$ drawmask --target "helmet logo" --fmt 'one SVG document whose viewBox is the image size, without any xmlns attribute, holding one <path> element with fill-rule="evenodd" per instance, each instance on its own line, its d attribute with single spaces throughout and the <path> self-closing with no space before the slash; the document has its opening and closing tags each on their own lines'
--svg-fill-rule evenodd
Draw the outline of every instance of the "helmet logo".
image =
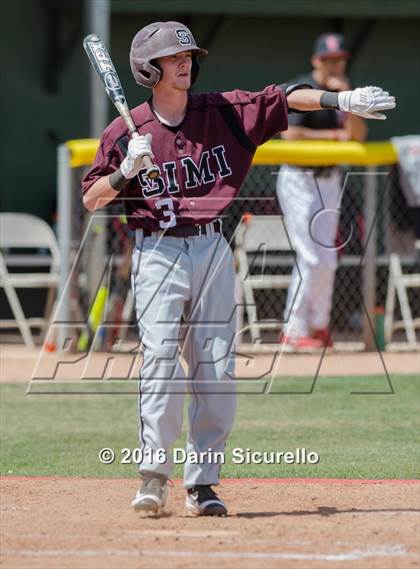
<svg viewBox="0 0 420 569">
<path fill-rule="evenodd" d="M 174 31 L 178 39 L 180 45 L 192 45 L 192 39 L 190 34 L 187 30 L 183 29 L 178 29 Z"/>
</svg>

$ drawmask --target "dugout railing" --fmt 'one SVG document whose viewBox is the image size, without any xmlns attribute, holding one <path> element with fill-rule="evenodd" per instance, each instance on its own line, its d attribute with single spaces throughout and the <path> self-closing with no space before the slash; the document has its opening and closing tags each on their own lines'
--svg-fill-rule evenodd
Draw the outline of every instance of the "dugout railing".
<svg viewBox="0 0 420 569">
<path fill-rule="evenodd" d="M 276 174 L 282 163 L 308 166 L 341 165 L 343 169 L 343 188 L 340 205 L 341 217 L 337 240 L 339 251 L 339 264 L 336 277 L 332 314 L 332 326 L 335 338 L 344 345 L 376 350 L 375 326 L 381 326 L 381 309 L 385 304 L 388 275 L 389 255 L 394 252 L 399 253 L 402 264 L 408 270 L 415 269 L 414 239 L 410 229 L 410 213 L 399 188 L 395 165 L 397 161 L 396 150 L 390 142 L 370 142 L 363 144 L 354 142 L 298 141 L 272 140 L 258 148 L 250 171 L 239 196 L 226 213 L 224 221 L 224 233 L 229 240 L 233 240 L 236 228 L 244 213 L 274 215 L 281 214 L 275 192 Z M 58 237 L 62 258 L 58 308 L 52 326 L 57 348 L 73 350 L 82 347 L 79 338 L 85 334 L 89 318 L 106 320 L 110 315 L 102 311 L 102 316 L 92 314 L 92 307 L 102 286 L 107 288 L 106 303 L 111 299 L 125 301 L 129 293 L 128 246 L 133 240 L 127 229 L 121 205 L 110 206 L 91 215 L 83 206 L 80 184 L 84 171 L 93 161 L 99 143 L 96 139 L 71 140 L 58 147 Z M 281 321 L 285 300 L 285 292 L 265 290 L 257 298 L 260 312 L 270 319 Z M 125 302 L 118 313 L 128 319 L 124 335 L 135 334 L 134 316 Z M 283 270 L 281 261 L 273 257 L 270 264 L 274 273 Z M 269 334 L 261 340 L 272 343 L 276 339 Z M 246 322 L 244 334 L 240 337 L 247 341 Z M 108 271 L 110 258 L 112 258 L 112 270 Z M 345 239 L 351 233 L 351 239 Z"/>
</svg>

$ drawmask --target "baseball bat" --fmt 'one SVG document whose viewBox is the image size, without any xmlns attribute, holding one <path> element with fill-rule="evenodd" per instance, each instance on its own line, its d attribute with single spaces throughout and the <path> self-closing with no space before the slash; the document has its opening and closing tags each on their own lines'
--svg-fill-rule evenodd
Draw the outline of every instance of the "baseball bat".
<svg viewBox="0 0 420 569">
<path fill-rule="evenodd" d="M 92 305 L 87 322 L 87 330 L 82 331 L 77 346 L 78 351 L 86 351 L 90 346 L 93 340 L 95 334 L 98 328 L 101 324 L 108 298 L 109 293 L 108 286 L 102 285 L 99 289 Z"/>
<path fill-rule="evenodd" d="M 128 129 L 131 134 L 138 133 L 129 109 L 121 83 L 107 49 L 103 42 L 97 34 L 90 34 L 83 39 L 83 46 L 92 66 L 103 84 L 107 94 L 117 109 L 120 115 L 123 119 Z M 147 170 L 146 174 L 150 179 L 154 179 L 160 175 L 160 170 L 152 161 L 149 156 L 143 156 L 143 162 Z"/>
</svg>

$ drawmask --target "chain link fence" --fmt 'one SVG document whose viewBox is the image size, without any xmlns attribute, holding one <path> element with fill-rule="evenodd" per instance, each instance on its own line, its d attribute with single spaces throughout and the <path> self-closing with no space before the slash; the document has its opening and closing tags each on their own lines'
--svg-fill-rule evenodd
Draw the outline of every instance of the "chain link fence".
<svg viewBox="0 0 420 569">
<path fill-rule="evenodd" d="M 361 342 L 364 319 L 363 298 L 363 260 L 370 231 L 375 242 L 376 257 L 375 314 L 371 315 L 372 325 L 376 316 L 380 316 L 385 308 L 389 274 L 389 258 L 391 253 L 398 253 L 404 272 L 418 273 L 420 268 L 420 256 L 415 247 L 416 233 L 419 239 L 419 209 L 409 208 L 400 187 L 397 167 L 378 168 L 373 172 L 376 210 L 366 216 L 366 173 L 359 167 L 346 167 L 342 166 L 342 199 L 340 207 L 340 218 L 336 239 L 338 258 L 331 317 L 331 326 L 335 340 L 346 342 Z M 282 211 L 276 196 L 276 181 L 278 169 L 271 166 L 254 166 L 251 170 L 241 192 L 241 198 L 232 205 L 227 214 L 225 225 L 227 236 L 233 235 L 242 215 L 249 213 L 256 215 L 281 215 Z M 272 319 L 283 320 L 287 290 L 256 290 L 257 310 L 261 319 Z M 408 290 L 410 305 L 414 318 L 420 317 L 420 300 L 418 290 Z M 281 257 L 277 254 L 277 262 L 272 262 L 264 269 L 276 274 L 285 272 Z M 279 334 L 268 331 L 262 336 L 265 341 L 275 341 Z M 402 331 L 393 336 L 393 340 L 407 341 Z M 395 319 L 401 319 L 401 307 L 396 303 Z M 366 217 L 373 218 L 373 227 L 368 225 Z"/>
<path fill-rule="evenodd" d="M 364 310 L 365 272 L 364 255 L 368 234 L 374 239 L 374 304 L 376 314 L 368 314 L 373 326 L 382 325 L 388 287 L 390 253 L 398 253 L 403 272 L 420 273 L 420 257 L 415 247 L 416 235 L 420 239 L 419 222 L 419 209 L 409 208 L 398 182 L 397 166 L 374 167 L 374 181 L 368 190 L 366 172 L 362 167 L 342 167 L 344 189 L 342 197 L 340 218 L 336 241 L 338 248 L 338 266 L 336 274 L 331 319 L 331 328 L 336 342 L 347 343 L 349 348 L 364 341 L 364 323 L 366 314 Z M 124 341 L 138 342 L 133 304 L 130 289 L 130 258 L 135 236 L 128 230 L 121 202 L 112 204 L 99 214 L 92 215 L 83 207 L 80 184 L 85 168 L 72 168 L 70 264 L 74 265 L 70 321 L 88 322 L 99 289 L 107 282 L 107 301 L 99 320 L 106 326 L 99 327 L 95 336 L 95 348 L 110 350 L 121 336 Z M 251 169 L 238 198 L 225 213 L 223 221 L 224 234 L 234 250 L 236 231 L 243 215 L 281 215 L 276 193 L 276 177 L 279 166 L 254 165 Z M 287 289 L 257 290 L 255 295 L 258 317 L 279 324 L 261 334 L 262 342 L 278 342 L 278 330 L 283 320 Z M 287 274 L 293 267 L 283 261 L 280 253 L 274 252 L 263 270 L 273 274 Z M 420 302 L 418 289 L 407 290 L 413 318 L 420 318 Z M 246 308 L 242 313 L 244 331 L 240 339 L 246 343 L 251 341 Z M 392 334 L 392 342 L 407 342 L 406 332 L 402 329 Z M 401 309 L 397 301 L 394 312 L 396 320 L 401 318 Z M 375 192 L 375 200 L 367 202 L 367 191 Z M 369 211 L 369 203 L 375 203 L 375 211 Z M 352 227 L 351 239 L 346 240 Z"/>
</svg>

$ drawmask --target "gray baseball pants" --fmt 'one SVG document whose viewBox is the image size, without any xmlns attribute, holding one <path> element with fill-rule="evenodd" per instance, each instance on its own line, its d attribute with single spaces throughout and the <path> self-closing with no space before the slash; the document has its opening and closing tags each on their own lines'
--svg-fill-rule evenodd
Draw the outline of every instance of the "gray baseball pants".
<svg viewBox="0 0 420 569">
<path fill-rule="evenodd" d="M 143 348 L 143 362 L 140 372 L 139 403 L 140 424 L 139 429 L 140 445 L 143 450 L 143 459 L 139 466 L 140 475 L 153 472 L 170 477 L 173 466 L 172 447 L 181 433 L 185 393 L 189 394 L 189 426 L 186 449 L 189 456 L 208 451 L 223 451 L 234 421 L 236 406 L 234 347 L 236 328 L 234 260 L 231 249 L 222 235 L 214 231 L 210 223 L 204 235 L 185 238 L 165 236 L 161 231 L 146 238 L 141 230 L 136 230 L 136 244 L 132 261 L 132 286 L 135 299 L 137 321 Z M 192 459 L 184 463 L 184 484 L 187 488 L 199 484 L 218 484 L 220 464 L 205 460 L 197 464 Z M 164 449 L 165 463 L 157 455 L 158 449 Z"/>
</svg>

